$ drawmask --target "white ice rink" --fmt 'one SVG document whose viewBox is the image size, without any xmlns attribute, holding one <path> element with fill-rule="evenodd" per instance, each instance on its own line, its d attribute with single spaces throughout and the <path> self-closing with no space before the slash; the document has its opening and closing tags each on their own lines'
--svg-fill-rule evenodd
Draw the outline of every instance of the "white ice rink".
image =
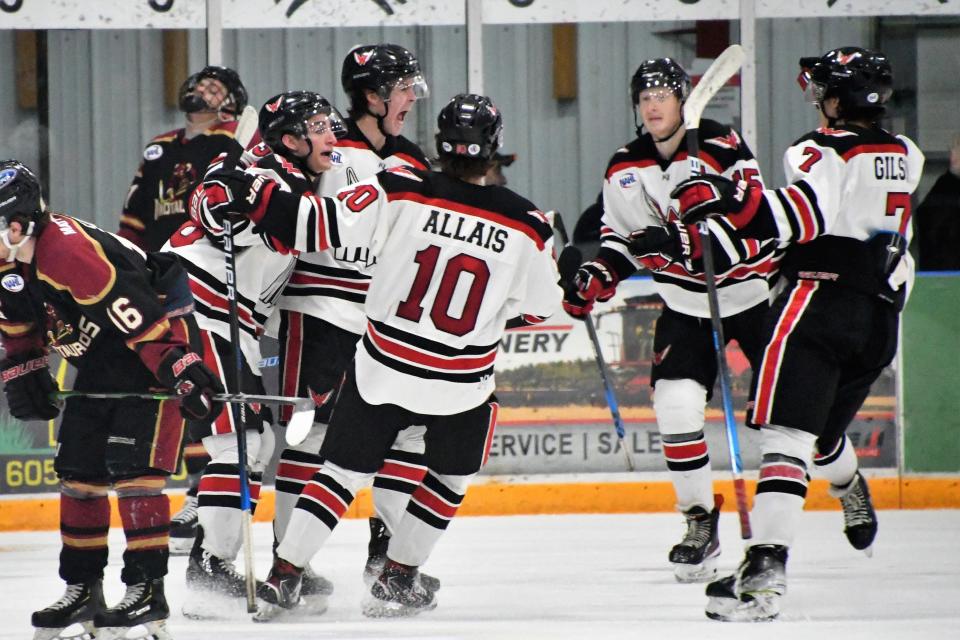
<svg viewBox="0 0 960 640">
<path fill-rule="evenodd" d="M 960 638 L 960 511 L 883 511 L 873 559 L 849 547 L 843 535 L 840 512 L 804 513 L 801 531 L 787 567 L 789 590 L 779 622 L 759 624 L 723 624 L 705 619 L 703 585 L 677 585 L 665 560 L 667 549 L 682 535 L 681 519 L 676 514 L 492 517 L 455 518 L 426 569 L 443 580 L 438 609 L 407 620 L 366 620 L 359 611 L 362 588 L 360 571 L 366 555 L 367 521 L 345 520 L 312 564 L 337 584 L 327 613 L 317 618 L 257 625 L 240 615 L 233 621 L 199 622 L 184 619 L 178 610 L 187 595 L 184 585 L 185 558 L 173 558 L 166 586 L 172 613 L 169 627 L 175 640 L 304 639 L 460 638 L 479 639 L 503 638 L 564 640 L 602 638 L 634 638 L 676 640 L 688 638 L 805 640 L 831 638 L 846 640 L 899 640 Z M 0 639 L 31 639 L 30 611 L 52 603 L 64 590 L 56 572 L 60 540 L 54 531 L 0 534 Z M 108 603 L 116 602 L 122 593 L 119 577 L 123 532 L 113 529 L 106 588 Z M 723 570 L 732 569 L 742 556 L 735 515 L 722 516 Z M 254 532 L 258 576 L 262 578 L 270 564 L 270 531 L 268 525 L 256 524 Z"/>
</svg>

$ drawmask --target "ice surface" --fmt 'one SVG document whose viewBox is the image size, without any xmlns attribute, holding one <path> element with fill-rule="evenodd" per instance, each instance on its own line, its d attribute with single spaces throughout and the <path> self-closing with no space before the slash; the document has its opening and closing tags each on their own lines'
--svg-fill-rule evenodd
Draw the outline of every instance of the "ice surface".
<svg viewBox="0 0 960 640">
<path fill-rule="evenodd" d="M 337 584 L 327 614 L 309 620 L 255 624 L 239 613 L 233 621 L 196 622 L 181 617 L 179 609 L 187 595 L 184 583 L 185 557 L 173 558 L 166 584 L 172 614 L 169 627 L 175 640 L 302 639 L 441 639 L 540 638 L 554 640 L 605 638 L 635 638 L 677 640 L 686 638 L 808 640 L 827 637 L 845 640 L 960 638 L 960 511 L 880 511 L 880 530 L 872 559 L 849 547 L 843 535 L 840 512 L 807 512 L 788 564 L 788 589 L 781 620 L 766 624 L 719 623 L 705 619 L 703 585 L 676 584 L 666 558 L 669 547 L 680 539 L 684 526 L 678 514 L 476 517 L 456 518 L 425 569 L 443 580 L 438 609 L 412 619 L 370 621 L 361 615 L 359 604 L 364 592 L 360 575 L 366 554 L 367 522 L 344 520 L 312 565 Z M 59 539 L 56 532 L 0 533 L 0 640 L 31 638 L 30 612 L 53 602 L 64 590 L 57 574 Z M 742 555 L 735 514 L 727 512 L 721 519 L 722 571 L 733 570 Z M 116 602 L 123 592 L 119 574 L 123 542 L 122 531 L 110 531 L 111 556 L 105 584 L 108 604 Z M 270 525 L 254 525 L 257 572 L 262 579 L 270 566 Z"/>
</svg>

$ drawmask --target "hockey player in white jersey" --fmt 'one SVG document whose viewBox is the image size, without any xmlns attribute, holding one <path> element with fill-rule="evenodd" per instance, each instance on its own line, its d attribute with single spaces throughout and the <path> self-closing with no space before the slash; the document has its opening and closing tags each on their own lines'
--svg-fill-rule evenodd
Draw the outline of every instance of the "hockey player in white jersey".
<svg viewBox="0 0 960 640">
<path fill-rule="evenodd" d="M 781 596 L 786 592 L 786 560 L 807 493 L 808 474 L 819 435 L 819 452 L 833 459 L 818 470 L 831 481 L 831 493 L 841 499 L 847 538 L 855 548 L 869 550 L 878 527 L 866 480 L 858 470 L 857 457 L 845 432 L 883 369 L 891 362 L 897 349 L 899 316 L 913 276 L 913 263 L 907 248 L 911 235 L 910 198 L 920 179 L 925 157 L 912 140 L 886 132 L 878 124 L 892 91 L 892 68 L 881 52 L 845 46 L 801 63 L 821 116 L 821 126 L 793 143 L 783 158 L 789 186 L 771 191 L 708 176 L 688 181 L 675 191 L 681 202 L 686 234 L 676 234 L 672 244 L 679 258 L 696 260 L 700 258 L 698 229 L 688 224 L 706 215 L 721 214 L 710 221 L 714 252 L 721 261 L 736 258 L 724 248 L 772 238 L 787 247 L 780 270 L 787 286 L 773 303 L 768 320 L 762 364 L 754 373 L 749 421 L 760 426 L 762 455 L 757 492 L 751 516 L 753 536 L 738 572 L 708 585 L 707 616 L 728 621 L 766 620 L 778 616 Z"/>
<path fill-rule="evenodd" d="M 204 591 L 204 595 L 187 599 L 183 613 L 197 617 L 215 616 L 224 610 L 222 598 L 237 599 L 245 597 L 244 579 L 231 565 L 241 545 L 240 486 L 236 429 L 231 412 L 225 412 L 212 424 L 191 424 L 191 428 L 205 434 L 202 441 L 212 459 L 201 479 L 198 496 L 200 531 L 191 552 L 186 573 L 188 589 Z M 260 110 L 259 125 L 265 142 L 244 153 L 242 160 L 247 174 L 297 195 L 313 193 L 318 176 L 329 168 L 337 134 L 346 132 L 341 117 L 321 95 L 296 90 L 270 98 Z M 225 186 L 207 178 L 191 197 L 191 221 L 174 234 L 165 248 L 181 256 L 189 274 L 191 290 L 197 303 L 197 317 L 204 339 L 206 364 L 226 382 L 225 370 L 230 367 L 229 320 L 223 249 Z M 260 359 L 259 338 L 293 267 L 294 256 L 290 249 L 245 220 L 234 224 L 238 313 L 243 370 L 238 388 L 229 392 L 264 393 L 258 363 Z M 258 406 L 247 406 L 246 417 L 247 452 L 251 467 L 251 501 L 257 503 L 261 473 L 273 450 L 272 431 Z M 209 172 L 224 166 L 222 157 L 212 163 Z"/>
<path fill-rule="evenodd" d="M 297 603 L 302 570 L 328 537 L 360 489 L 369 483 L 384 461 L 399 431 L 413 424 L 426 426 L 425 478 L 413 494 L 389 544 L 386 563 L 362 608 L 367 616 L 408 616 L 436 606 L 435 593 L 421 586 L 418 573 L 462 501 L 468 485 L 487 457 L 497 413 L 493 369 L 499 343 L 508 321 L 538 322 L 552 312 L 562 296 L 552 252 L 552 230 L 546 218 L 533 204 L 503 187 L 484 186 L 482 178 L 501 140 L 502 118 L 488 97 L 459 94 L 439 114 L 437 143 L 442 172 L 433 173 L 400 167 L 391 169 L 328 198 L 309 197 L 291 201 L 291 196 L 235 172 L 221 178 L 231 185 L 238 211 L 248 213 L 257 226 L 299 251 L 316 251 L 349 244 L 369 245 L 378 262 L 366 299 L 366 329 L 339 393 L 321 451 L 325 463 L 301 493 L 267 581 L 258 589 L 260 620 Z"/>
<path fill-rule="evenodd" d="M 687 527 L 685 535 L 668 553 L 678 582 L 707 581 L 714 576 L 720 550 L 717 525 L 722 498 L 713 494 L 711 466 L 704 431 L 705 404 L 711 397 L 717 374 L 704 276 L 662 256 L 655 250 L 633 254 L 630 247 L 631 233 L 650 227 L 650 236 L 666 235 L 665 228 L 678 220 L 678 204 L 669 192 L 689 175 L 682 108 L 691 86 L 689 76 L 674 60 L 663 58 L 641 62 L 629 85 L 636 118 L 644 125 L 636 127 L 638 137 L 616 152 L 609 163 L 603 185 L 604 213 L 601 230 L 602 245 L 597 258 L 582 265 L 575 278 L 576 288 L 568 289 L 564 307 L 577 319 L 589 313 L 594 301 L 611 298 L 618 283 L 642 267 L 650 269 L 664 308 L 656 324 L 652 369 L 653 401 L 665 459 L 675 491 L 678 510 L 683 513 Z M 774 242 L 746 247 L 739 265 L 718 273 L 718 287 L 726 340 L 736 339 L 752 365 L 757 366 L 761 347 L 759 327 L 768 307 L 768 277 L 775 269 Z M 708 172 L 761 186 L 759 166 L 735 129 L 706 119 L 699 126 L 700 154 Z"/>
<path fill-rule="evenodd" d="M 282 450 L 276 476 L 275 542 L 282 539 L 288 521 L 302 489 L 323 463 L 318 453 L 330 414 L 333 396 L 354 353 L 356 344 L 365 330 L 364 302 L 375 262 L 368 246 L 343 246 L 332 250 L 300 254 L 280 302 L 281 390 L 284 395 L 316 398 L 320 405 L 315 414 L 315 426 L 303 443 Z M 345 122 L 347 131 L 332 154 L 332 169 L 322 175 L 317 194 L 331 196 L 339 190 L 393 166 L 428 169 L 428 162 L 420 148 L 401 135 L 408 112 L 429 92 L 418 61 L 410 51 L 396 44 L 354 46 L 344 59 L 341 77 L 343 89 L 350 99 L 350 117 Z M 419 484 L 426 471 L 420 462 L 423 446 L 423 427 L 415 426 L 402 432 L 373 483 L 374 516 L 370 520 L 370 541 L 364 575 L 369 582 L 377 576 L 384 563 L 387 544 L 408 503 L 410 495 Z M 306 594 L 313 590 L 312 573 L 308 566 L 302 590 Z M 422 583 L 433 590 L 439 589 L 439 580 L 422 574 Z M 281 421 L 289 418 L 288 410 L 281 409 Z"/>
</svg>

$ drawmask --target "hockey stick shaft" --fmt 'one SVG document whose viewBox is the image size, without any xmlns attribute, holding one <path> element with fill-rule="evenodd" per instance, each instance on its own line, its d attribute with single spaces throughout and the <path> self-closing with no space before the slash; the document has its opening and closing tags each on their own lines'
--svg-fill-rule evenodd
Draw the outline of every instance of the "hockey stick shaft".
<svg viewBox="0 0 960 640">
<path fill-rule="evenodd" d="M 230 403 L 237 438 L 244 561 L 244 569 L 247 611 L 254 614 L 256 609 L 251 527 L 252 523 L 252 503 L 250 494 L 246 440 L 246 403 Z M 238 301 L 237 296 L 236 257 L 233 219 L 228 214 L 224 219 L 223 247 L 226 285 L 229 308 L 229 333 L 234 366 L 226 369 L 228 391 L 239 392 L 243 369 L 242 350 L 240 346 Z M 236 130 L 236 146 L 229 152 L 224 167 L 234 167 L 256 131 L 257 113 L 253 108 L 248 106 L 243 111 Z"/>
<path fill-rule="evenodd" d="M 732 400 L 732 386 L 725 350 L 725 340 L 719 303 L 713 250 L 708 221 L 703 221 L 698 226 L 701 237 L 705 277 L 714 351 L 716 358 L 726 434 L 731 462 L 735 498 L 740 525 L 741 537 L 746 540 L 752 537 L 738 433 Z M 703 173 L 703 167 L 699 157 L 698 128 L 701 114 L 707 103 L 726 82 L 735 74 L 742 64 L 744 55 L 739 45 L 730 45 L 711 65 L 689 97 L 684 106 L 687 150 L 691 176 Z"/>
<path fill-rule="evenodd" d="M 285 405 L 294 405 L 295 410 L 313 410 L 315 406 L 313 399 L 287 396 L 281 396 L 235 393 L 212 394 L 211 399 L 218 402 L 229 403 L 255 403 Z M 180 397 L 173 393 L 131 392 L 90 392 L 75 390 L 64 390 L 54 393 L 55 397 L 62 398 L 81 397 L 99 399 L 114 399 L 135 398 L 153 400 L 174 400 Z"/>
<path fill-rule="evenodd" d="M 596 362 L 604 390 L 606 401 L 612 417 L 619 444 L 624 453 L 629 472 L 635 471 L 635 466 L 625 441 L 625 429 L 615 392 L 607 366 L 602 354 L 601 347 L 594 323 L 590 314 L 585 314 L 584 322 L 592 345 Z M 580 263 L 579 251 L 571 244 L 560 212 L 554 212 L 554 226 L 557 231 L 564 246 L 564 252 L 571 250 L 576 251 L 577 260 L 561 260 L 561 264 L 568 264 L 573 273 L 560 272 L 561 278 L 565 285 L 571 282 L 574 274 Z"/>
</svg>

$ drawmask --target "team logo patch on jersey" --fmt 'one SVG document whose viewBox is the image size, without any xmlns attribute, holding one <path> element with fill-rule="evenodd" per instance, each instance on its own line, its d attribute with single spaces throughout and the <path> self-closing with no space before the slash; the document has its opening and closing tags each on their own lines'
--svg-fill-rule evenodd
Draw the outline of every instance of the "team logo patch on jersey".
<svg viewBox="0 0 960 640">
<path fill-rule="evenodd" d="M 653 355 L 653 365 L 657 366 L 661 365 L 667 356 L 670 350 L 671 345 L 667 345 L 663 350 L 659 352 L 655 352 Z"/>
<path fill-rule="evenodd" d="M 635 174 L 630 172 L 622 176 L 619 180 L 619 184 L 621 188 L 628 188 L 633 184 L 637 183 L 637 178 Z"/>
<path fill-rule="evenodd" d="M 0 279 L 0 284 L 2 284 L 3 288 L 14 293 L 22 291 L 24 287 L 24 280 L 19 274 L 9 274 Z"/>
<path fill-rule="evenodd" d="M 337 165 L 342 164 L 343 160 L 342 154 L 340 152 L 333 150 L 330 157 L 332 163 Z"/>
<path fill-rule="evenodd" d="M 163 155 L 163 148 L 158 144 L 150 144 L 144 151 L 143 156 L 145 160 L 151 161 L 155 160 L 159 158 Z"/>
<path fill-rule="evenodd" d="M 355 61 L 361 66 L 365 66 L 374 54 L 374 50 L 373 49 L 362 52 L 355 52 L 354 55 Z"/>
</svg>

